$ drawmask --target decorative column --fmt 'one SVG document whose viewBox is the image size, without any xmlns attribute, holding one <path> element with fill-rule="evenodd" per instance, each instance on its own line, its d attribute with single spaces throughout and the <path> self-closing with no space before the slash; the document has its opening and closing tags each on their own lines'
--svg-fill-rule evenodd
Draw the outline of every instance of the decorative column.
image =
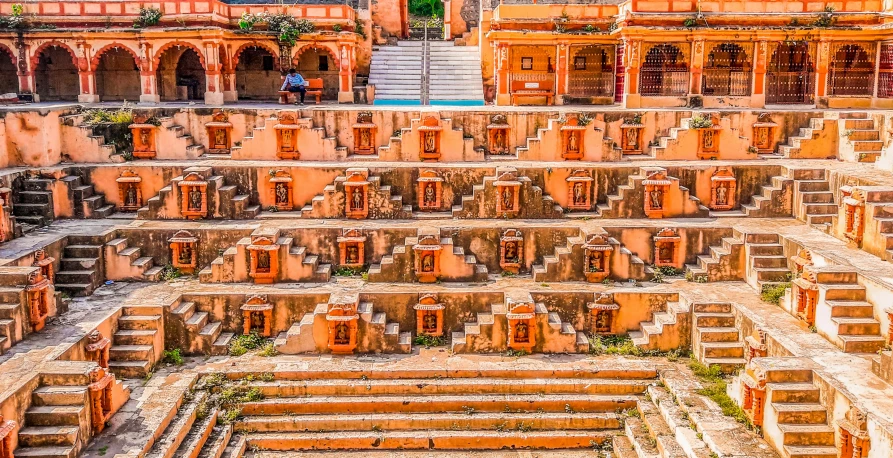
<svg viewBox="0 0 893 458">
<path fill-rule="evenodd" d="M 43 276 L 40 270 L 35 270 L 29 275 L 28 284 L 25 288 L 26 296 L 28 302 L 29 320 L 33 333 L 44 329 L 46 319 L 49 314 L 49 300 L 51 296 L 49 280 Z"/>
<path fill-rule="evenodd" d="M 157 88 L 157 77 L 152 56 L 153 49 L 151 44 L 144 42 L 140 44 L 140 61 L 139 65 L 140 69 L 140 79 L 141 93 L 139 102 L 143 104 L 156 104 L 160 102 L 160 98 Z"/>
<path fill-rule="evenodd" d="M 803 321 L 809 326 L 815 325 L 815 315 L 818 298 L 818 292 L 817 279 L 814 271 L 809 268 L 805 268 L 800 277 L 792 281 L 792 294 L 797 318 Z"/>
<path fill-rule="evenodd" d="M 845 418 L 837 422 L 840 438 L 840 447 L 839 454 L 840 458 L 864 458 L 869 455 L 870 443 L 870 438 L 867 429 L 867 415 L 854 406 L 850 406 L 849 411 L 845 414 Z"/>
<path fill-rule="evenodd" d="M 236 87 L 236 82 L 235 63 L 232 58 L 233 54 L 231 45 L 227 44 L 226 47 L 226 62 L 221 66 L 222 72 L 223 98 L 225 102 L 238 102 L 238 91 Z"/>
<path fill-rule="evenodd" d="M 29 57 L 30 46 L 26 45 L 23 38 L 17 38 L 15 42 L 16 54 L 17 73 L 19 84 L 19 94 L 31 93 L 35 102 L 39 101 L 35 92 L 35 87 L 33 77 L 33 71 Z"/>
<path fill-rule="evenodd" d="M 625 53 L 623 64 L 625 69 L 623 107 L 626 108 L 637 108 L 641 105 L 639 91 L 639 76 L 640 56 L 642 45 L 641 40 L 625 39 L 624 47 Z"/>
<path fill-rule="evenodd" d="M 702 75 L 704 56 L 704 50 L 705 44 L 703 36 L 695 36 L 692 45 L 692 54 L 690 70 L 691 76 L 689 94 L 692 95 L 700 95 L 702 91 Z"/>
<path fill-rule="evenodd" d="M 206 77 L 205 105 L 223 105 L 224 101 L 224 97 L 222 89 L 222 79 L 221 64 L 219 60 L 219 51 L 218 44 L 214 42 L 205 42 L 205 67 Z"/>
<path fill-rule="evenodd" d="M 91 66 L 91 60 L 88 54 L 90 53 L 92 47 L 84 42 L 78 42 L 76 46 L 77 61 L 76 64 L 78 70 L 80 85 L 80 92 L 78 98 L 78 103 L 97 103 L 101 100 L 96 92 L 95 75 L 95 70 Z"/>
<path fill-rule="evenodd" d="M 88 342 L 85 347 L 86 356 L 89 360 L 94 361 L 101 367 L 107 370 L 109 365 L 110 344 L 111 344 L 110 340 L 102 335 L 98 330 L 93 330 L 87 337 Z"/>
<path fill-rule="evenodd" d="M 101 367 L 97 367 L 92 370 L 89 375 L 91 382 L 88 386 L 89 398 L 89 403 L 91 411 L 91 422 L 93 434 L 95 435 L 103 431 L 106 423 L 112 415 L 112 403 L 111 388 L 114 386 L 115 376 Z"/>
<path fill-rule="evenodd" d="M 562 42 L 557 45 L 556 49 L 557 63 L 555 83 L 556 84 L 555 91 L 556 96 L 555 98 L 556 104 L 563 104 L 563 97 L 560 96 L 567 94 L 568 88 L 568 65 L 570 48 L 567 44 Z"/>
<path fill-rule="evenodd" d="M 339 69 L 339 83 L 338 103 L 353 103 L 354 98 L 352 86 L 353 78 L 353 72 L 355 57 L 355 48 L 347 43 L 339 43 L 340 50 Z"/>
<path fill-rule="evenodd" d="M 845 224 L 844 237 L 851 244 L 856 247 L 860 247 L 864 232 L 865 206 L 865 192 L 860 188 L 853 188 L 849 196 L 844 197 Z"/>
<path fill-rule="evenodd" d="M 815 94 L 817 104 L 819 97 L 823 97 L 827 95 L 827 79 L 830 56 L 830 42 L 823 40 L 818 43 L 818 52 L 816 68 L 816 90 Z"/>
<path fill-rule="evenodd" d="M 495 73 L 496 77 L 496 105 L 511 105 L 511 97 L 509 91 L 510 84 L 509 77 L 510 66 L 509 59 L 509 46 L 504 43 L 493 43 L 495 55 L 494 60 L 496 69 Z"/>
<path fill-rule="evenodd" d="M 754 52 L 755 54 L 753 72 L 753 82 L 751 102 L 751 107 L 763 107 L 765 104 L 765 79 L 767 67 L 768 53 L 768 42 L 764 39 L 757 41 Z"/>
</svg>

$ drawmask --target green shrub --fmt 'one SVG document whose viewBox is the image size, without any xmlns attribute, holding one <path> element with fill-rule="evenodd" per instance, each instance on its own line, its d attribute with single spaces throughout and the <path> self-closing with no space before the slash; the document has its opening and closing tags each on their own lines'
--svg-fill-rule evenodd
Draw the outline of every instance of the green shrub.
<svg viewBox="0 0 893 458">
<path fill-rule="evenodd" d="M 165 350 L 163 353 L 163 362 L 179 366 L 183 364 L 184 360 L 181 354 L 181 350 L 178 348 L 171 350 Z"/>
<path fill-rule="evenodd" d="M 266 341 L 264 338 L 255 332 L 253 332 L 247 335 L 239 335 L 234 337 L 230 343 L 229 352 L 230 356 L 241 356 L 252 350 L 256 350 L 261 348 L 265 345 Z"/>
<path fill-rule="evenodd" d="M 134 22 L 134 27 L 141 28 L 153 26 L 158 24 L 162 16 L 162 13 L 160 9 L 153 7 L 142 7 L 140 10 L 138 19 Z"/>
<path fill-rule="evenodd" d="M 713 127 L 713 123 L 712 118 L 708 115 L 697 115 L 692 117 L 689 124 L 689 128 L 694 129 L 709 128 Z"/>
<path fill-rule="evenodd" d="M 446 345 L 446 339 L 442 336 L 433 336 L 421 334 L 414 337 L 413 342 L 414 345 L 425 346 L 426 348 L 431 347 L 435 347 L 442 346 Z"/>
<path fill-rule="evenodd" d="M 440 0 L 409 0 L 409 11 L 411 15 L 427 17 L 444 17 L 444 3 Z"/>
<path fill-rule="evenodd" d="M 264 344 L 259 353 L 260 356 L 265 357 L 272 357 L 278 355 L 278 351 L 276 350 L 273 342 L 268 342 Z"/>
<path fill-rule="evenodd" d="M 692 358 L 689 364 L 690 368 L 696 377 L 700 379 L 705 388 L 695 391 L 699 394 L 708 397 L 719 405 L 724 415 L 728 416 L 752 430 L 753 426 L 743 409 L 727 394 L 727 383 L 724 378 L 720 367 L 715 365 L 709 367 Z"/>
<path fill-rule="evenodd" d="M 781 299 L 784 295 L 786 290 L 791 286 L 790 282 L 774 283 L 763 284 L 761 294 L 761 299 L 765 302 L 770 303 L 775 305 L 779 305 Z"/>
<path fill-rule="evenodd" d="M 167 281 L 179 278 L 183 276 L 182 272 L 171 264 L 168 264 L 163 267 L 161 272 L 160 277 L 162 281 Z"/>
</svg>

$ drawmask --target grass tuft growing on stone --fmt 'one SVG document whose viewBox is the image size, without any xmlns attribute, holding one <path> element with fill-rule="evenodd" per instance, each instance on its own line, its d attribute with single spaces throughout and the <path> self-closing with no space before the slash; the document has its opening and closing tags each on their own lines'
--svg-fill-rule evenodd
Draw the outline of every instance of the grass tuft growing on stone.
<svg viewBox="0 0 893 458">
<path fill-rule="evenodd" d="M 166 350 L 163 352 L 163 356 L 162 360 L 164 363 L 171 364 L 178 366 L 184 364 L 184 360 L 181 354 L 181 350 L 178 348 L 171 350 Z"/>
<path fill-rule="evenodd" d="M 266 340 L 257 333 L 253 332 L 247 335 L 239 335 L 234 337 L 230 343 L 229 352 L 230 356 L 241 356 L 247 353 L 248 351 L 260 349 L 265 346 Z"/>
<path fill-rule="evenodd" d="M 441 336 L 418 335 L 413 338 L 413 345 L 422 346 L 426 347 L 426 348 L 442 346 L 446 345 L 446 341 L 445 337 Z"/>
<path fill-rule="evenodd" d="M 689 364 L 690 368 L 696 377 L 698 377 L 705 387 L 696 391 L 699 394 L 707 397 L 714 401 L 721 409 L 724 415 L 729 416 L 749 429 L 753 431 L 753 425 L 742 408 L 727 394 L 727 383 L 719 366 L 707 366 L 692 358 Z"/>
<path fill-rule="evenodd" d="M 677 349 L 667 352 L 643 349 L 635 344 L 628 335 L 610 335 L 600 336 L 596 335 L 589 338 L 590 342 L 589 353 L 594 356 L 603 355 L 613 355 L 643 357 L 667 357 L 671 362 L 677 360 L 681 356 L 687 356 L 687 352 L 681 349 Z"/>
</svg>

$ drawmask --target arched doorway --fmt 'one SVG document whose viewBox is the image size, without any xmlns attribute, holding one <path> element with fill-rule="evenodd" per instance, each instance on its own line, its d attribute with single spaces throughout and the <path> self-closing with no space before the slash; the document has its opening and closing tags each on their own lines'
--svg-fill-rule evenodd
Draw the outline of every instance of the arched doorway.
<svg viewBox="0 0 893 458">
<path fill-rule="evenodd" d="M 767 86 L 766 103 L 773 104 L 813 104 L 815 87 L 815 72 L 808 44 L 804 42 L 785 42 L 779 44 L 772 55 L 767 74 Z"/>
<path fill-rule="evenodd" d="M 141 93 L 139 68 L 133 55 L 121 48 L 114 48 L 106 51 L 99 57 L 95 72 L 96 89 L 101 101 L 116 100 L 138 101 Z"/>
<path fill-rule="evenodd" d="M 278 96 L 278 91 L 282 84 L 282 79 L 275 56 L 269 51 L 262 47 L 253 47 L 245 49 L 239 56 L 235 71 L 236 85 L 239 99 L 252 100 L 275 100 Z M 302 75 L 306 78 L 310 77 L 306 74 Z"/>
<path fill-rule="evenodd" d="M 65 49 L 60 46 L 50 46 L 40 52 L 34 72 L 35 89 L 41 101 L 76 101 L 80 92 L 78 72 L 73 56 Z"/>
<path fill-rule="evenodd" d="M 206 86 L 206 76 L 202 61 L 198 53 L 190 47 L 176 46 L 164 51 L 159 60 L 157 72 L 158 90 L 160 99 L 164 101 L 181 100 L 203 100 Z"/>
<path fill-rule="evenodd" d="M 677 47 L 670 44 L 661 44 L 651 48 L 646 55 L 641 69 L 640 84 L 640 93 L 644 96 L 687 96 L 689 86 L 688 82 L 689 78 L 688 68 L 683 52 Z"/>
<path fill-rule="evenodd" d="M 339 69 L 334 56 L 327 48 L 304 48 L 295 58 L 293 63 L 298 71 L 305 79 L 320 78 L 323 80 L 323 99 L 337 99 L 340 84 Z"/>
<path fill-rule="evenodd" d="M 19 84 L 16 65 L 13 61 L 12 56 L 7 52 L 0 51 L 0 94 L 17 93 L 19 89 Z"/>
<path fill-rule="evenodd" d="M 874 83 L 874 49 L 868 44 L 869 52 L 860 44 L 848 44 L 839 46 L 833 54 L 829 77 L 830 95 L 837 96 L 872 96 Z"/>
<path fill-rule="evenodd" d="M 703 71 L 702 92 L 704 96 L 746 96 L 751 94 L 751 66 L 746 49 L 737 43 L 722 43 L 715 46 L 708 55 Z"/>
</svg>

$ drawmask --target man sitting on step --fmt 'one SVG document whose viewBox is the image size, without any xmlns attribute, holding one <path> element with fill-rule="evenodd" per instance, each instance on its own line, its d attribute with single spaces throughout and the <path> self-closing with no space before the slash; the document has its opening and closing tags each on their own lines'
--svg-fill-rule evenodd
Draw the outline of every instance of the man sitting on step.
<svg viewBox="0 0 893 458">
<path fill-rule="evenodd" d="M 280 90 L 281 91 L 287 90 L 292 93 L 299 92 L 300 94 L 300 102 L 296 101 L 295 104 L 302 106 L 304 105 L 306 91 L 305 87 L 307 84 L 306 80 L 293 68 L 291 68 L 285 78 L 285 80 Z"/>
</svg>

